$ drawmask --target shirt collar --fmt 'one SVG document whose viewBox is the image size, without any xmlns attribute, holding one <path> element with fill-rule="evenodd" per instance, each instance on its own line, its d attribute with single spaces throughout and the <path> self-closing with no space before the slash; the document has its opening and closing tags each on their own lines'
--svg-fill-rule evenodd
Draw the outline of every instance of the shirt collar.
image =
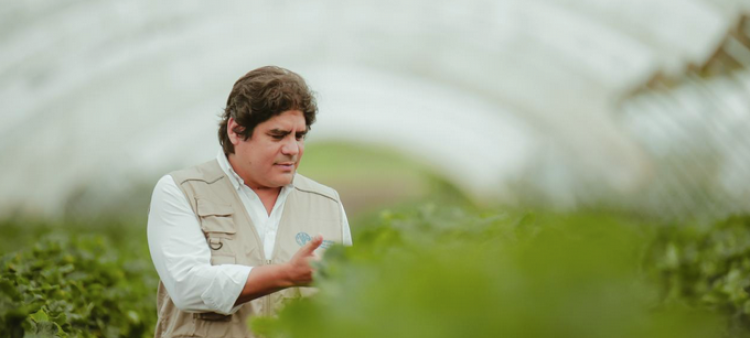
<svg viewBox="0 0 750 338">
<path fill-rule="evenodd" d="M 220 167 L 229 179 L 234 188 L 238 190 L 244 185 L 244 181 L 234 170 L 228 160 L 226 155 L 221 149 L 218 154 L 216 159 Z M 282 189 L 282 193 L 292 187 L 293 187 L 293 182 L 281 188 Z"/>
</svg>

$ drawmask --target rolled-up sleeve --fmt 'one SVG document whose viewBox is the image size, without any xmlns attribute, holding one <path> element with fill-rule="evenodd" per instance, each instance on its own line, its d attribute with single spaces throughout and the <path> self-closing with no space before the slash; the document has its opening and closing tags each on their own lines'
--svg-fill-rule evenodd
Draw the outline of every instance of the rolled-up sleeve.
<svg viewBox="0 0 750 338">
<path fill-rule="evenodd" d="M 236 312 L 240 306 L 233 306 L 245 285 L 252 267 L 234 264 L 211 265 L 211 253 L 197 218 L 186 197 L 170 175 L 165 175 L 158 182 L 153 192 L 148 219 L 148 243 L 153 263 L 160 278 L 173 302 L 180 310 L 188 312 L 213 312 L 228 314 Z"/>
</svg>

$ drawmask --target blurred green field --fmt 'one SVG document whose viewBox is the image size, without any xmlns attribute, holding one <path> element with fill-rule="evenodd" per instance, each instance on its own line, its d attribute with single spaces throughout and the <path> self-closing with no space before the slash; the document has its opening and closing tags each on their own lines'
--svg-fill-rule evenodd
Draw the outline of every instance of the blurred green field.
<svg viewBox="0 0 750 338">
<path fill-rule="evenodd" d="M 343 143 L 333 141 L 308 144 L 299 172 L 324 184 L 336 188 L 340 194 L 348 215 L 353 219 L 392 206 L 408 204 L 416 204 L 428 202 L 458 204 L 471 204 L 468 198 L 456 187 L 443 178 L 426 164 L 415 160 L 388 148 L 362 144 Z"/>
</svg>

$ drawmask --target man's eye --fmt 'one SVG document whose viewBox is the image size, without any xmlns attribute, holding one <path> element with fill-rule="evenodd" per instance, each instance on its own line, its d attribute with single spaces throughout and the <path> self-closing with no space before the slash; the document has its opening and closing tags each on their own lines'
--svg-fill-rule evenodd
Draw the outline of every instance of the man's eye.
<svg viewBox="0 0 750 338">
<path fill-rule="evenodd" d="M 281 140 L 285 137 L 282 135 L 271 135 L 272 138 L 276 140 Z"/>
<path fill-rule="evenodd" d="M 298 134 L 297 133 L 296 138 L 299 142 L 299 140 L 304 140 L 306 136 L 306 134 Z"/>
</svg>

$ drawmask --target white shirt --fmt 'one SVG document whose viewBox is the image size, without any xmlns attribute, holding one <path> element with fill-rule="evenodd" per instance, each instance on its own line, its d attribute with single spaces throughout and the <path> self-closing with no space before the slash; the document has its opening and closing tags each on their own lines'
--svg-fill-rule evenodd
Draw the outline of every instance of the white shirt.
<svg viewBox="0 0 750 338">
<path fill-rule="evenodd" d="M 153 262 L 159 276 L 172 300 L 179 309 L 189 312 L 215 312 L 225 314 L 235 313 L 240 306 L 233 306 L 244 287 L 252 267 L 243 265 L 227 264 L 212 266 L 210 262 L 211 254 L 197 217 L 193 211 L 186 197 L 170 175 L 165 175 L 157 183 L 153 192 L 148 219 L 148 243 Z M 270 216 L 256 193 L 244 183 L 232 168 L 223 152 L 218 152 L 217 161 L 237 191 L 240 198 L 260 236 L 266 258 L 272 258 L 276 235 L 286 199 L 292 188 L 291 184 L 282 188 Z M 345 245 L 352 245 L 350 228 L 345 214 L 343 214 L 343 241 Z"/>
</svg>

